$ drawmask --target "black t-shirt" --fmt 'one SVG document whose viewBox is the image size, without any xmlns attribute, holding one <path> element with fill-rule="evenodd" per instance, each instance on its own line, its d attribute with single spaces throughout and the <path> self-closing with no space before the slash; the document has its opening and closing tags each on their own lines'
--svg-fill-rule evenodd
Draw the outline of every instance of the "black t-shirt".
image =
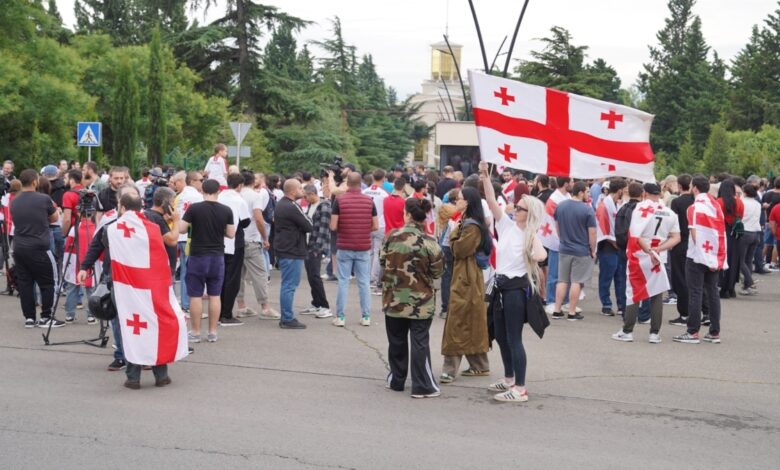
<svg viewBox="0 0 780 470">
<path fill-rule="evenodd" d="M 144 216 L 151 222 L 155 223 L 160 227 L 161 235 L 164 236 L 170 232 L 170 228 L 162 215 L 152 210 L 144 210 Z M 172 271 L 175 270 L 177 258 L 177 247 L 165 245 L 166 252 L 168 253 L 169 261 Z"/>
<path fill-rule="evenodd" d="M 769 206 L 766 210 L 766 214 L 769 215 L 776 204 L 780 203 L 780 190 L 774 189 L 775 190 L 765 192 L 762 198 L 761 202 L 769 204 Z"/>
<path fill-rule="evenodd" d="M 227 206 L 215 201 L 203 201 L 191 205 L 184 215 L 183 220 L 191 224 L 191 234 L 190 255 L 224 255 L 224 235 L 226 227 L 233 224 L 233 217 L 232 210 Z"/>
<path fill-rule="evenodd" d="M 107 212 L 116 209 L 118 204 L 117 197 L 117 191 L 113 190 L 111 186 L 108 186 L 98 193 L 96 204 L 96 210 L 100 212 Z"/>
<path fill-rule="evenodd" d="M 671 201 L 670 208 L 676 213 L 678 217 L 681 239 L 683 241 L 687 241 L 689 236 L 689 223 L 687 217 L 687 211 L 690 206 L 694 204 L 695 197 L 690 193 L 686 193 L 675 198 Z"/>
<path fill-rule="evenodd" d="M 10 209 L 14 227 L 14 248 L 22 248 L 47 250 L 50 245 L 50 231 L 48 217 L 56 211 L 49 195 L 29 191 L 25 191 L 17 194 L 11 203 Z"/>
<path fill-rule="evenodd" d="M 538 196 L 536 197 L 545 205 L 550 196 L 554 191 L 553 189 L 549 188 L 548 188 L 539 192 Z"/>
</svg>

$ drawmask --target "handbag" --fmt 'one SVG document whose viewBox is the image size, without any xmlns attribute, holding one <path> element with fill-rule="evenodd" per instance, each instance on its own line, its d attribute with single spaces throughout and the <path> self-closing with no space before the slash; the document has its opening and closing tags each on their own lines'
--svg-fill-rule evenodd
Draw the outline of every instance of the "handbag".
<svg viewBox="0 0 780 470">
<path fill-rule="evenodd" d="M 745 231 L 743 222 L 741 218 L 737 217 L 732 227 L 730 234 L 733 238 L 738 239 L 743 236 Z"/>
</svg>

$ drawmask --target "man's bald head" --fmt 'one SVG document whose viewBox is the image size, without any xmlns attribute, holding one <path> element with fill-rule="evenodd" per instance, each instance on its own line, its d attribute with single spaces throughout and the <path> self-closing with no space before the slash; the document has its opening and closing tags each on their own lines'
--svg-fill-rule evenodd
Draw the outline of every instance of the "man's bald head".
<svg viewBox="0 0 780 470">
<path fill-rule="evenodd" d="M 360 188 L 362 183 L 362 177 L 359 173 L 355 172 L 352 172 L 347 175 L 347 186 L 350 188 L 356 188 L 354 187 Z"/>
<path fill-rule="evenodd" d="M 297 199 L 300 192 L 301 186 L 301 182 L 294 178 L 290 178 L 285 181 L 283 187 L 283 191 L 286 196 L 292 199 Z"/>
</svg>

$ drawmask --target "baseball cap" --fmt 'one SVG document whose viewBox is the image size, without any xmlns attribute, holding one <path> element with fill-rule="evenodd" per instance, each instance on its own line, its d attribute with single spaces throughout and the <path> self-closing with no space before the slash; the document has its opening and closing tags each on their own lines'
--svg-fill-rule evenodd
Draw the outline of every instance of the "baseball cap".
<svg viewBox="0 0 780 470">
<path fill-rule="evenodd" d="M 645 183 L 643 186 L 644 191 L 649 194 L 654 195 L 659 195 L 661 194 L 661 190 L 659 186 L 657 184 L 653 183 Z"/>
<path fill-rule="evenodd" d="M 45 177 L 50 179 L 52 178 L 56 178 L 59 173 L 59 172 L 56 166 L 52 165 L 45 165 L 41 170 L 41 175 Z"/>
</svg>

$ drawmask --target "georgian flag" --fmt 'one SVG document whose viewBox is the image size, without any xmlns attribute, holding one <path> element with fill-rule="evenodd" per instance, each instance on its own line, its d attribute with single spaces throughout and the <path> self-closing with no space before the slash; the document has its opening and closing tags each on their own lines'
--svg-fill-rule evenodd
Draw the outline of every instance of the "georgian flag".
<svg viewBox="0 0 780 470">
<path fill-rule="evenodd" d="M 725 270 L 729 268 L 726 257 L 725 219 L 721 209 L 714 197 L 707 193 L 701 193 L 695 197 L 694 205 L 688 206 L 687 215 L 689 228 L 695 230 L 695 234 L 690 237 L 688 245 L 687 257 L 695 262 L 716 270 Z"/>
<path fill-rule="evenodd" d="M 62 263 L 63 267 L 67 267 L 63 275 L 64 280 L 72 284 L 77 284 L 77 274 L 80 269 L 80 264 L 86 256 L 90 244 L 97 231 L 96 225 L 90 219 L 82 219 L 79 228 L 79 246 L 77 247 L 75 243 L 75 227 L 71 227 L 65 241 L 63 258 Z M 95 286 L 95 279 L 99 280 L 102 274 L 102 263 L 97 262 L 93 269 L 88 271 L 88 276 L 84 283 L 84 287 L 90 288 Z"/>
<path fill-rule="evenodd" d="M 664 292 L 670 289 L 669 283 L 663 262 L 653 253 L 645 253 L 640 246 L 639 241 L 648 224 L 655 219 L 651 216 L 656 212 L 664 209 L 663 203 L 646 200 L 636 205 L 632 215 L 626 252 L 627 258 L 627 268 L 626 299 L 627 306 L 638 303 L 653 296 Z M 652 241 L 652 246 L 657 246 L 661 241 L 656 239 Z M 657 258 L 658 264 L 653 266 L 653 258 Z"/>
<path fill-rule="evenodd" d="M 616 241 L 615 232 L 615 224 L 617 211 L 618 209 L 612 197 L 604 196 L 599 202 L 596 209 L 595 215 L 597 223 L 597 243 L 606 240 Z"/>
<path fill-rule="evenodd" d="M 560 246 L 560 241 L 554 216 L 557 206 L 562 202 L 570 197 L 568 194 L 564 195 L 556 189 L 550 196 L 545 204 L 545 208 L 544 217 L 541 225 L 538 230 L 538 235 L 544 247 L 550 250 L 558 251 Z"/>
<path fill-rule="evenodd" d="M 120 326 L 125 356 L 129 363 L 144 365 L 162 365 L 182 359 L 188 355 L 187 333 L 185 317 L 174 294 L 168 258 L 159 227 L 145 218 L 141 212 L 128 211 L 113 224 L 107 227 L 112 271 L 114 297 L 118 314 L 117 320 Z"/>
<path fill-rule="evenodd" d="M 505 198 L 509 203 L 514 202 L 514 190 L 517 185 L 517 183 L 514 178 L 507 182 L 502 184 L 502 192 Z"/>
<path fill-rule="evenodd" d="M 96 228 L 96 233 L 102 228 L 106 225 L 113 221 L 117 219 L 118 213 L 116 209 L 112 209 L 104 213 L 98 222 Z"/>
<path fill-rule="evenodd" d="M 483 160 L 497 164 L 552 176 L 561 176 L 587 179 L 621 176 L 654 183 L 654 156 L 649 143 L 650 128 L 654 116 L 632 108 L 469 70 L 469 78 L 475 121 Z"/>
</svg>

